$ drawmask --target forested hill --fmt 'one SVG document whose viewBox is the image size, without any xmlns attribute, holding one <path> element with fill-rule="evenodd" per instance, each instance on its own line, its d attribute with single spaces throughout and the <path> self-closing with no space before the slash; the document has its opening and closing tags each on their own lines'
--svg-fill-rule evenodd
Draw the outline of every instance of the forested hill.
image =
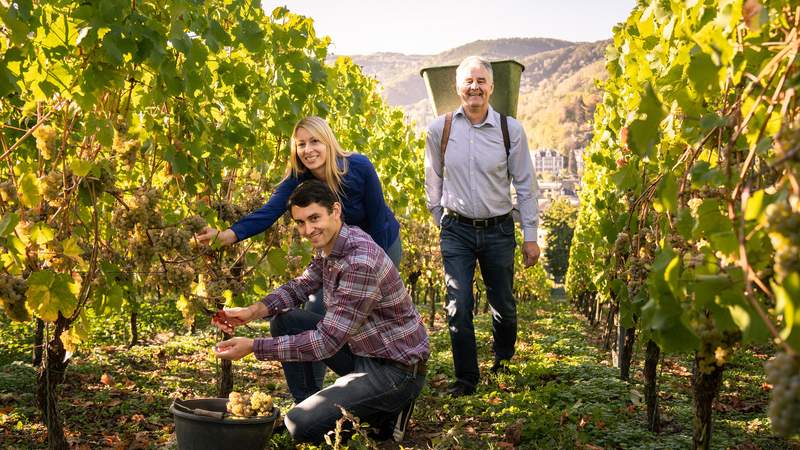
<svg viewBox="0 0 800 450">
<path fill-rule="evenodd" d="M 402 107 L 410 119 L 423 126 L 433 117 L 420 71 L 424 67 L 455 64 L 468 55 L 481 55 L 491 60 L 515 59 L 525 66 L 522 78 L 518 117 L 529 131 L 530 145 L 535 148 L 545 146 L 562 150 L 582 147 L 590 138 L 588 120 L 592 117 L 599 94 L 593 79 L 605 77 L 603 62 L 604 52 L 610 40 L 587 43 L 577 43 L 547 38 L 513 38 L 513 39 L 479 40 L 433 55 L 408 55 L 397 53 L 378 53 L 367 55 L 351 55 L 352 59 L 368 74 L 376 77 L 382 84 L 384 98 L 392 105 Z"/>
</svg>

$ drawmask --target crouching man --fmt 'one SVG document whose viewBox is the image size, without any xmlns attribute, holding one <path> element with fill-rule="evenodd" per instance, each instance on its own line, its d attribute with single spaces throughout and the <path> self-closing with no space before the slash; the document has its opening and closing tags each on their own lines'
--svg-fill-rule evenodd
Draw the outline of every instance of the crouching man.
<svg viewBox="0 0 800 450">
<path fill-rule="evenodd" d="M 288 207 L 302 237 L 308 239 L 317 253 L 303 274 L 273 291 L 262 300 L 247 307 L 226 309 L 227 320 L 214 322 L 217 327 L 231 334 L 236 326 L 261 318 L 271 317 L 271 338 L 251 338 L 236 337 L 218 344 L 215 352 L 219 358 L 237 360 L 253 352 L 257 359 L 300 362 L 323 361 L 340 376 L 334 384 L 317 392 L 288 411 L 285 417 L 286 428 L 296 441 L 320 443 L 342 415 L 339 406 L 381 430 L 378 437 L 387 438 L 393 433 L 396 440 L 401 440 L 409 415 L 425 381 L 429 345 L 427 333 L 395 266 L 381 248 L 361 229 L 343 224 L 341 203 L 324 182 L 309 180 L 298 186 L 288 201 Z M 325 316 L 301 309 L 302 303 L 321 287 L 324 291 Z"/>
</svg>

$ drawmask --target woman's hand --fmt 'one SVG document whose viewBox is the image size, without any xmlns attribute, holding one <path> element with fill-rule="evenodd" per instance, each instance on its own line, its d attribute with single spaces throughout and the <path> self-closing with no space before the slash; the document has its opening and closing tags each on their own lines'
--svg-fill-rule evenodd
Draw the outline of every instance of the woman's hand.
<svg viewBox="0 0 800 450">
<path fill-rule="evenodd" d="M 242 337 L 236 337 L 219 343 L 215 346 L 214 351 L 216 356 L 222 359 L 233 360 L 238 360 L 248 355 L 253 352 L 253 339 Z"/>
<path fill-rule="evenodd" d="M 219 242 L 219 246 L 227 246 L 236 242 L 237 238 L 234 232 L 230 228 L 223 231 L 220 231 L 212 227 L 207 226 L 194 236 L 202 244 L 211 245 L 215 242 Z"/>
</svg>

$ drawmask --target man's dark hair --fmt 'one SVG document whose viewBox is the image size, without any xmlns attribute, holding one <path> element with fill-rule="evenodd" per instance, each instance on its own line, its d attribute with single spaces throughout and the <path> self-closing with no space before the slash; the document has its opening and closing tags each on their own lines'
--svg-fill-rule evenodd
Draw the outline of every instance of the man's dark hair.
<svg viewBox="0 0 800 450">
<path fill-rule="evenodd" d="M 303 182 L 298 185 L 290 196 L 287 203 L 287 209 L 291 210 L 292 206 L 307 207 L 312 203 L 316 203 L 326 208 L 330 214 L 333 210 L 334 203 L 339 202 L 337 195 L 330 189 L 326 183 L 316 179 L 312 179 Z"/>
</svg>

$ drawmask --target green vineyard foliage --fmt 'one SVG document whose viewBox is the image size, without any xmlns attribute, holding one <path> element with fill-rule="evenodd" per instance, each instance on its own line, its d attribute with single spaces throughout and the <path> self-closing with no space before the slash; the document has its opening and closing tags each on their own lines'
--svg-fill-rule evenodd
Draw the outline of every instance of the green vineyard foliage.
<svg viewBox="0 0 800 450">
<path fill-rule="evenodd" d="M 635 327 L 667 352 L 695 351 L 703 374 L 724 367 L 733 344 L 773 340 L 788 354 L 800 352 L 800 316 L 795 313 L 800 303 L 800 225 L 800 186 L 798 182 L 800 123 L 797 95 L 800 79 L 797 62 L 799 10 L 795 1 L 687 1 L 640 2 L 625 22 L 615 27 L 613 42 L 607 49 L 608 80 L 603 84 L 604 97 L 595 114 L 595 136 L 587 152 L 579 216 L 572 245 L 566 287 L 573 300 L 595 299 L 618 308 L 622 327 Z"/>
</svg>

